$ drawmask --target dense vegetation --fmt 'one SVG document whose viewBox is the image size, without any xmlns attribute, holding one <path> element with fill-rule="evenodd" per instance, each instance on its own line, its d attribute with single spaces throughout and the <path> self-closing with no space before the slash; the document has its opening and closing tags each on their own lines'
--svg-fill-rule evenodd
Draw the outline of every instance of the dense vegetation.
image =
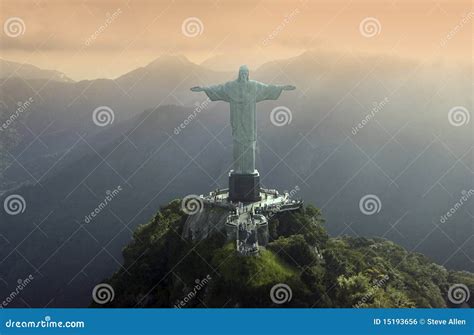
<svg viewBox="0 0 474 335">
<path fill-rule="evenodd" d="M 255 257 L 244 257 L 236 254 L 233 242 L 227 242 L 224 234 L 217 233 L 204 241 L 193 242 L 182 239 L 181 232 L 187 216 L 180 211 L 180 201 L 173 201 L 159 212 L 148 224 L 140 226 L 135 233 L 133 242 L 124 249 L 124 266 L 107 281 L 114 289 L 116 298 L 104 307 L 283 307 L 447 307 L 447 290 L 452 283 L 462 283 L 474 290 L 474 274 L 466 272 L 451 272 L 433 263 L 421 254 L 411 253 L 391 242 L 380 238 L 346 237 L 329 238 L 319 210 L 311 206 L 292 212 L 280 213 L 271 218 L 269 226 L 271 242 Z M 270 289 L 277 283 L 284 283 L 292 289 L 292 299 L 284 304 L 275 304 L 270 297 Z M 469 303 L 472 307 L 472 297 Z"/>
</svg>

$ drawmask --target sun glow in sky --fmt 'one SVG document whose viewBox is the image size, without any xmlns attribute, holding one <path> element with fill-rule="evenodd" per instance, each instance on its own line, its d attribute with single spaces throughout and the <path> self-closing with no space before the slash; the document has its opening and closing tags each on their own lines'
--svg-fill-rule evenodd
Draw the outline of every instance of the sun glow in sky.
<svg viewBox="0 0 474 335">
<path fill-rule="evenodd" d="M 163 54 L 182 54 L 195 63 L 212 64 L 218 70 L 234 69 L 243 62 L 254 68 L 268 61 L 295 56 L 307 50 L 317 49 L 350 51 L 357 55 L 368 53 L 384 53 L 407 58 L 437 58 L 450 62 L 472 62 L 472 52 L 474 15 L 471 1 L 384 0 L 362 1 L 339 0 L 333 1 L 261 1 L 245 0 L 215 1 L 89 0 L 60 1 L 56 0 L 2 0 L 0 17 L 4 28 L 1 36 L 1 58 L 18 62 L 25 62 L 41 67 L 60 71 L 74 79 L 114 78 L 137 67 L 145 65 Z M 16 27 L 12 26 L 12 18 L 18 19 Z"/>
</svg>

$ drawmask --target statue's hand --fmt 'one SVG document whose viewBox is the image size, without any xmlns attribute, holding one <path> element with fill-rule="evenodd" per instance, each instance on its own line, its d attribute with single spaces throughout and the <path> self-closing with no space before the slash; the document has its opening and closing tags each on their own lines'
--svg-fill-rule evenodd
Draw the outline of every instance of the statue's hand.
<svg viewBox="0 0 474 335">
<path fill-rule="evenodd" d="M 192 87 L 191 90 L 191 91 L 196 92 L 200 92 L 204 90 L 203 88 L 199 86 L 194 86 L 196 87 Z"/>
<path fill-rule="evenodd" d="M 296 88 L 295 86 L 291 85 L 285 85 L 283 88 L 283 90 L 295 90 Z"/>
</svg>

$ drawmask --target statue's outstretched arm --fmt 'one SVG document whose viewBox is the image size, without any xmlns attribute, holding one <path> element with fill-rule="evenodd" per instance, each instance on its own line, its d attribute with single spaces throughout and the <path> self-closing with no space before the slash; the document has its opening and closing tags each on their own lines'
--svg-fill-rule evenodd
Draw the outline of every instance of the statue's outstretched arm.
<svg viewBox="0 0 474 335">
<path fill-rule="evenodd" d="M 296 87 L 292 85 L 282 85 L 266 84 L 258 82 L 256 82 L 256 102 L 258 102 L 268 100 L 277 100 L 280 96 L 281 92 L 284 90 L 292 90 L 296 89 Z"/>
<path fill-rule="evenodd" d="M 206 87 L 196 86 L 191 88 L 191 91 L 196 92 L 205 92 L 211 101 L 216 101 L 220 100 L 229 102 L 229 97 L 226 92 L 223 84 L 219 85 L 215 85 Z"/>
</svg>

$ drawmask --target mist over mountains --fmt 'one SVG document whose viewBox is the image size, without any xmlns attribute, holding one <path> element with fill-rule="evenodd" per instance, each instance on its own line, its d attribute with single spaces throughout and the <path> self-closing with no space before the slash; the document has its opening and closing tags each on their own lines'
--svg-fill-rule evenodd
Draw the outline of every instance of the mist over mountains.
<svg viewBox="0 0 474 335">
<path fill-rule="evenodd" d="M 192 63 L 182 56 L 165 56 L 115 79 L 101 79 L 75 82 L 24 70 L 14 77 L 2 76 L 0 124 L 19 114 L 0 134 L 1 163 L 0 190 L 3 199 L 11 194 L 20 194 L 26 201 L 25 213 L 13 216 L 0 211 L 0 294 L 7 295 L 18 280 L 32 274 L 36 279 L 11 306 L 86 306 L 90 300 L 91 287 L 122 265 L 121 250 L 129 241 L 135 226 L 148 221 L 161 205 L 187 194 L 201 194 L 226 185 L 231 162 L 231 135 L 228 106 L 221 102 L 204 104 L 206 96 L 188 91 L 191 86 L 216 84 L 235 78 L 236 73 L 215 71 Z M 473 201 L 470 197 L 448 220 L 440 220 L 473 185 L 473 122 L 457 127 L 449 123 L 448 113 L 453 107 L 463 106 L 472 112 L 472 70 L 469 66 L 419 63 L 380 55 L 363 55 L 316 52 L 307 52 L 295 58 L 267 63 L 250 73 L 251 79 L 272 83 L 297 85 L 297 91 L 283 93 L 278 101 L 257 104 L 259 141 L 257 165 L 264 186 L 284 190 L 299 188 L 297 196 L 321 209 L 327 221 L 326 226 L 331 235 L 374 236 L 385 237 L 412 251 L 422 253 L 448 268 L 473 271 Z M 381 204 L 378 213 L 366 216 L 359 208 L 359 199 L 368 194 L 377 195 Z M 113 122 L 102 128 L 94 123 L 93 111 L 103 105 L 113 110 Z M 273 108 L 286 105 L 291 112 L 291 122 L 277 127 L 270 118 Z M 120 192 L 87 224 L 85 218 L 103 202 L 108 192 L 120 187 Z M 18 112 L 19 104 L 32 98 L 33 102 L 24 111 Z"/>
<path fill-rule="evenodd" d="M 21 78 L 27 80 L 32 80 L 37 79 L 64 82 L 74 82 L 71 78 L 67 77 L 64 73 L 54 70 L 50 70 L 42 69 L 30 64 L 22 63 L 22 64 L 5 60 L 0 58 L 0 79 L 4 80 L 10 78 Z"/>
</svg>

